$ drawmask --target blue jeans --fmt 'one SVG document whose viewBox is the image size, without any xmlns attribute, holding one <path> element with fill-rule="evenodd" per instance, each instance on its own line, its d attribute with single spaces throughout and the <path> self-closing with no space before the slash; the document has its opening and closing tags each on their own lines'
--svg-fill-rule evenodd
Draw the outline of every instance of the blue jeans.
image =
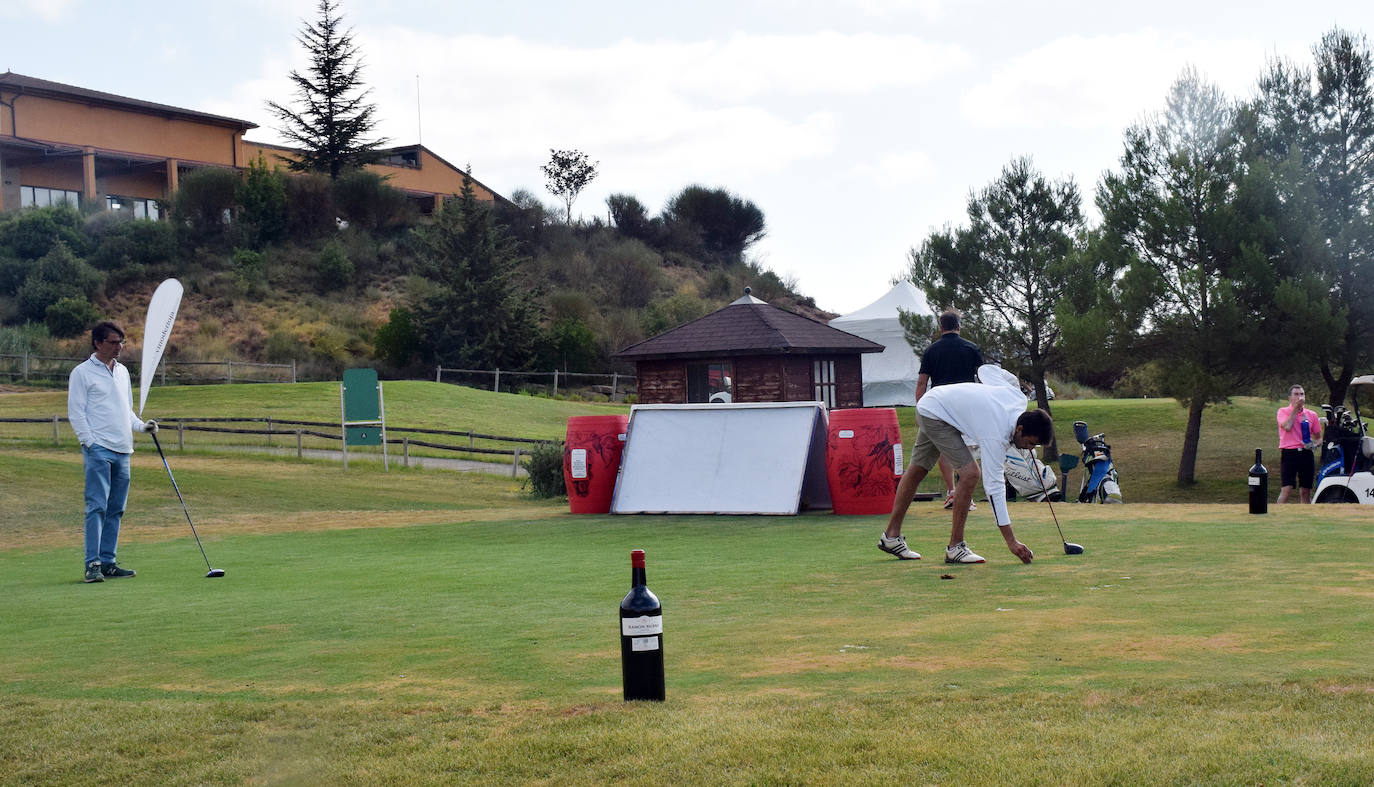
<svg viewBox="0 0 1374 787">
<path fill-rule="evenodd" d="M 85 479 L 85 563 L 97 562 L 115 564 L 119 528 L 125 509 L 130 482 L 130 455 L 115 452 L 98 445 L 83 448 Z"/>
</svg>

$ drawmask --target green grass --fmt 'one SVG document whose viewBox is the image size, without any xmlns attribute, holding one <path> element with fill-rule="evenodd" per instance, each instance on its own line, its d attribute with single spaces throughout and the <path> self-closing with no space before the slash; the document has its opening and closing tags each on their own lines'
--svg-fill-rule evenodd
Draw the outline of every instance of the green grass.
<svg viewBox="0 0 1374 787">
<path fill-rule="evenodd" d="M 968 538 L 990 561 L 982 567 L 894 561 L 873 548 L 882 519 L 814 513 L 798 517 L 572 517 L 561 504 L 529 502 L 505 479 L 312 463 L 187 456 L 174 466 L 211 560 L 227 577 L 210 581 L 159 463 L 140 453 L 120 558 L 141 576 L 89 586 L 80 583 L 79 464 L 69 451 L 22 449 L 0 453 L 0 572 L 6 587 L 0 634 L 0 762 L 6 783 L 604 783 L 777 784 L 966 783 L 1367 783 L 1373 780 L 1374 672 L 1374 535 L 1366 509 L 1352 506 L 1286 506 L 1258 518 L 1236 505 L 1057 506 L 1067 537 L 1088 547 L 1086 556 L 1064 556 L 1045 506 L 1013 504 L 1017 532 L 1039 555 L 1028 567 L 1008 555 L 984 510 L 972 515 Z M 628 706 L 621 701 L 615 605 L 628 587 L 628 551 L 647 549 L 650 585 L 664 601 L 668 702 Z M 935 557 L 947 534 L 948 513 L 921 502 L 907 522 L 912 546 Z"/>
<path fill-rule="evenodd" d="M 1071 423 L 1085 419 L 1093 433 L 1106 432 L 1127 502 L 1231 502 L 1245 498 L 1245 479 L 1257 446 L 1270 457 L 1271 485 L 1277 494 L 1277 433 L 1273 414 L 1281 402 L 1238 396 L 1231 404 L 1208 408 L 1204 415 L 1194 486 L 1179 488 L 1176 482 L 1187 412 L 1172 399 L 1096 399 L 1056 401 L 1053 406 L 1060 449 L 1076 452 Z M 396 381 L 383 384 L 389 424 L 393 426 L 475 431 L 480 433 L 541 439 L 562 439 L 569 416 L 629 412 L 629 406 L 553 400 L 421 381 Z M 146 415 L 167 421 L 175 417 L 251 417 L 334 422 L 339 416 L 338 386 L 334 383 L 157 387 L 149 394 Z M 65 392 L 0 394 L 0 417 L 49 418 L 66 413 Z M 29 445 L 51 441 L 51 425 L 0 424 L 0 441 L 17 441 Z M 263 445 L 267 438 L 187 433 L 187 448 L 234 442 Z M 913 407 L 896 408 L 909 450 L 915 434 Z M 920 487 L 927 492 L 943 487 L 936 472 Z M 58 430 L 64 444 L 75 447 L 75 438 L 65 425 Z M 336 442 L 306 440 L 306 447 L 337 448 Z M 1070 486 L 1075 494 L 1082 477 L 1081 467 L 1071 475 Z M 273 445 L 294 447 L 291 436 L 277 436 Z M 412 454 L 450 456 L 454 454 L 415 448 Z"/>
</svg>

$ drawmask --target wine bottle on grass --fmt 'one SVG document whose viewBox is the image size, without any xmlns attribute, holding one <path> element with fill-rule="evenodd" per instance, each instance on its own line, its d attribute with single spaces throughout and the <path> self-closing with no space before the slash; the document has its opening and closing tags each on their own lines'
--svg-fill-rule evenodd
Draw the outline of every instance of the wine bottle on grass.
<svg viewBox="0 0 1374 787">
<path fill-rule="evenodd" d="M 659 600 L 647 587 L 644 550 L 633 550 L 631 554 L 632 562 L 632 588 L 620 603 L 620 620 L 624 700 L 649 700 L 662 701 L 665 697 L 662 612 Z"/>
<path fill-rule="evenodd" d="M 1261 464 L 1262 450 L 1257 448 L 1255 452 L 1255 463 L 1248 473 L 1249 495 L 1249 514 L 1267 514 L 1268 478 L 1268 470 Z"/>
</svg>

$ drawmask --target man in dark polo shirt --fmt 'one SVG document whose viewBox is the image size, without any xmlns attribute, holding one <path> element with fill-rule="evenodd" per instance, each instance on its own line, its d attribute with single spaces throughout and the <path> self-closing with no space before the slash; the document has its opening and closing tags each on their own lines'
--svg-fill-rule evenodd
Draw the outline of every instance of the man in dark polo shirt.
<svg viewBox="0 0 1374 787">
<path fill-rule="evenodd" d="M 928 389 L 942 385 L 977 381 L 977 370 L 984 362 L 981 352 L 976 345 L 960 336 L 960 316 L 957 310 L 949 309 L 939 315 L 938 319 L 941 336 L 926 349 L 921 359 L 915 395 L 917 403 Z M 944 508 L 952 508 L 955 484 L 953 470 L 942 454 L 938 464 L 947 492 Z M 970 511 L 977 507 L 971 501 Z"/>
</svg>

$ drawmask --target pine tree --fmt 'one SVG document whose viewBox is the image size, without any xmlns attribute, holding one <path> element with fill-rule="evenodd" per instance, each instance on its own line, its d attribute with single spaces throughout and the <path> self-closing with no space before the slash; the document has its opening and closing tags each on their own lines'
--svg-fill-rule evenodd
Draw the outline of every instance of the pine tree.
<svg viewBox="0 0 1374 787">
<path fill-rule="evenodd" d="M 515 243 L 495 219 L 490 206 L 477 200 L 470 180 L 466 180 L 459 199 L 440 212 L 432 223 L 417 230 L 420 257 L 440 289 L 418 309 L 417 321 L 427 357 L 445 366 L 486 369 L 520 369 L 530 361 L 538 334 L 538 315 L 532 293 L 522 280 L 520 267 L 526 261 L 515 251 Z"/>
<path fill-rule="evenodd" d="M 371 140 L 364 139 L 375 127 L 375 105 L 365 101 L 371 89 L 363 87 L 361 76 L 363 65 L 349 28 L 344 30 L 335 0 L 319 0 L 317 22 L 305 24 L 297 38 L 309 55 L 311 65 L 304 76 L 294 69 L 289 76 L 296 87 L 296 99 L 301 109 L 297 112 L 271 101 L 267 103 L 282 125 L 279 131 L 303 150 L 299 160 L 284 159 L 291 170 L 325 173 L 333 180 L 345 172 L 376 160 L 378 148 L 389 140 L 382 138 Z"/>
</svg>

